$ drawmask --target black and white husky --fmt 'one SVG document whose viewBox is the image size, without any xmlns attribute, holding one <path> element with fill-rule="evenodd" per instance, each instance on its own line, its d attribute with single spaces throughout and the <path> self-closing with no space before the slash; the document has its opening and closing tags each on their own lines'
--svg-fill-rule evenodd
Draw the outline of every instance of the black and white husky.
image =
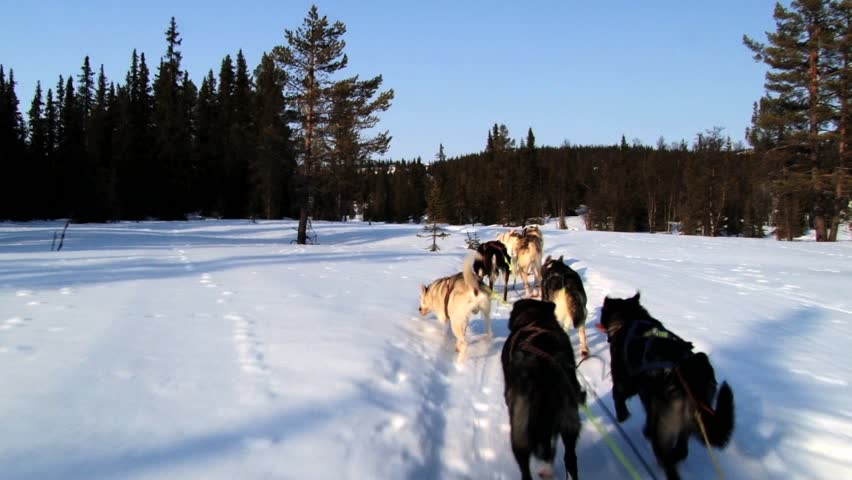
<svg viewBox="0 0 852 480">
<path fill-rule="evenodd" d="M 714 371 L 706 354 L 693 351 L 693 345 L 666 329 L 660 321 L 652 317 L 639 301 L 640 297 L 638 293 L 633 297 L 625 299 L 605 298 L 598 328 L 606 333 L 610 348 L 613 390 L 612 395 L 619 423 L 630 416 L 626 403 L 628 398 L 638 393 L 646 412 L 646 421 L 643 433 L 651 442 L 656 458 L 670 480 L 679 479 L 677 464 L 688 456 L 688 437 L 695 436 L 702 440 L 701 421 L 711 445 L 721 448 L 727 444 L 734 429 L 734 400 L 732 390 L 726 382 L 718 386 Z"/>
<path fill-rule="evenodd" d="M 542 265 L 542 300 L 551 302 L 556 304 L 556 318 L 566 331 L 572 326 L 577 329 L 580 343 L 580 353 L 584 358 L 589 353 L 587 345 L 585 327 L 587 316 L 587 298 L 580 275 L 563 262 L 563 255 L 554 260 L 548 255 Z"/>
<path fill-rule="evenodd" d="M 553 303 L 523 298 L 514 303 L 509 322 L 510 334 L 504 345 L 501 357 L 505 386 L 504 395 L 510 419 L 512 449 L 524 480 L 532 480 L 529 456 L 533 455 L 549 464 L 538 473 L 547 476 L 556 453 L 556 438 L 561 436 L 564 446 L 564 460 L 567 474 L 574 480 L 578 480 L 578 469 L 575 449 L 581 426 L 578 410 L 580 405 L 585 404 L 585 392 L 581 389 L 576 373 L 576 366 L 570 338 L 556 320 Z"/>
</svg>

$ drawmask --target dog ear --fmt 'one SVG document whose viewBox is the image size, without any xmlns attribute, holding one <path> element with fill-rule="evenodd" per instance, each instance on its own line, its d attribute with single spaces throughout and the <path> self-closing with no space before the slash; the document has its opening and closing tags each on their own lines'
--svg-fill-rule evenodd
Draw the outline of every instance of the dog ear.
<svg viewBox="0 0 852 480">
<path fill-rule="evenodd" d="M 547 255 L 543 263 L 544 264 L 548 264 L 551 260 L 551 255 Z"/>
<path fill-rule="evenodd" d="M 559 263 L 564 263 L 564 255 L 560 255 L 559 260 L 558 258 Z"/>
<path fill-rule="evenodd" d="M 633 301 L 637 304 L 639 303 L 640 297 L 640 293 L 638 290 L 636 293 L 631 299 Z"/>
<path fill-rule="evenodd" d="M 421 295 L 425 295 L 427 291 L 427 287 L 421 284 L 420 287 Z"/>
</svg>

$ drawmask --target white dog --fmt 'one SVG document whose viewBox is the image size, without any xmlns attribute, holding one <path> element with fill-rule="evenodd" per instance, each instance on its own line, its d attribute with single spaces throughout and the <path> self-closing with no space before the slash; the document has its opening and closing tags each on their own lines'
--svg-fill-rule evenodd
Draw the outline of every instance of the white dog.
<svg viewBox="0 0 852 480">
<path fill-rule="evenodd" d="M 491 290 L 476 277 L 472 269 L 473 261 L 481 258 L 480 254 L 474 254 L 465 259 L 462 272 L 435 280 L 427 286 L 421 285 L 419 313 L 424 316 L 433 311 L 443 325 L 449 320 L 453 334 L 456 340 L 457 361 L 463 360 L 467 345 L 465 334 L 470 315 L 481 312 L 486 325 L 486 333 L 490 338 L 492 334 L 490 313 L 491 309 Z"/>
</svg>

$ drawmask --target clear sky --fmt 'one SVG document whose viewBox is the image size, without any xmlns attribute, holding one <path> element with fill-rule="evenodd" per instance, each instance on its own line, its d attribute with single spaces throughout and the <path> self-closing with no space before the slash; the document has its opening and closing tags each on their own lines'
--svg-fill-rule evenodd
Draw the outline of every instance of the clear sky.
<svg viewBox="0 0 852 480">
<path fill-rule="evenodd" d="M 284 29 L 298 28 L 312 3 L 318 4 L 320 14 L 347 24 L 348 73 L 367 77 L 382 73 L 385 87 L 396 90 L 394 105 L 382 117 L 381 128 L 390 130 L 393 140 L 387 157 L 433 159 L 441 142 L 450 156 L 483 150 L 488 130 L 493 123 L 506 123 L 513 138 L 522 138 L 532 126 L 538 145 L 618 143 L 622 135 L 653 146 L 661 135 L 669 142 L 684 139 L 691 143 L 697 133 L 719 125 L 735 140 L 742 140 L 752 114 L 752 103 L 762 95 L 765 69 L 741 43 L 743 33 L 765 41 L 764 32 L 774 30 L 773 0 L 720 0 L 705 2 L 686 0 L 606 0 L 516 1 L 446 0 L 278 1 L 162 0 L 133 1 L 0 0 L 4 17 L 0 25 L 0 64 L 15 71 L 22 113 L 29 108 L 37 79 L 46 87 L 55 87 L 59 74 L 78 76 L 84 56 L 89 55 L 94 67 L 103 64 L 109 80 L 123 82 L 133 47 L 144 53 L 153 71 L 165 49 L 164 34 L 171 16 L 175 15 L 182 38 L 183 65 L 197 85 L 210 68 L 217 72 L 223 57 L 242 49 L 252 70 L 259 62 L 261 54 L 284 42 Z"/>
</svg>

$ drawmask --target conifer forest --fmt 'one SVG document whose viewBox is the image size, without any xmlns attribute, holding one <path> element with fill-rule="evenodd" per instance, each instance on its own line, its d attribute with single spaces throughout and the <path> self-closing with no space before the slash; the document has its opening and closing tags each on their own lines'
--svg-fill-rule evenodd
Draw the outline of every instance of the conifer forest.
<svg viewBox="0 0 852 480">
<path fill-rule="evenodd" d="M 252 67 L 241 51 L 224 54 L 221 64 L 205 73 L 184 70 L 177 19 L 167 21 L 162 52 L 128 52 L 126 76 L 111 79 L 84 54 L 79 72 L 41 81 L 32 92 L 17 92 L 14 65 L 0 65 L 0 220 L 71 219 L 74 223 L 149 219 L 182 220 L 192 216 L 223 218 L 300 218 L 299 243 L 306 242 L 308 220 L 407 222 L 519 225 L 556 218 L 564 227 L 564 216 L 584 213 L 588 229 L 611 231 L 678 232 L 691 235 L 795 238 L 814 228 L 818 241 L 834 241 L 850 213 L 850 90 L 852 86 L 852 0 L 799 0 L 771 11 L 776 27 L 763 38 L 742 37 L 744 53 L 767 66 L 763 96 L 755 100 L 746 144 L 732 142 L 722 126 L 709 126 L 689 141 L 668 142 L 662 137 L 653 145 L 644 145 L 613 131 L 613 145 L 538 145 L 533 126 L 524 132 L 510 132 L 504 124 L 482 125 L 481 151 L 448 158 L 438 137 L 429 158 L 384 159 L 394 133 L 381 128 L 381 114 L 392 107 L 395 90 L 383 83 L 380 64 L 365 78 L 347 71 L 346 24 L 328 19 L 315 7 Z"/>
</svg>

